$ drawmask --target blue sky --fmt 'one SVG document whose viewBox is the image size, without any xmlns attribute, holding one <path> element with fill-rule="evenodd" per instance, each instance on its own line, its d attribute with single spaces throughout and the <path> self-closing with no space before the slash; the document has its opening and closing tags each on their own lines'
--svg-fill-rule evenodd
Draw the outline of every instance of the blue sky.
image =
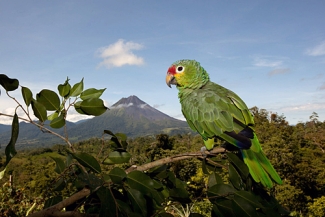
<svg viewBox="0 0 325 217">
<path fill-rule="evenodd" d="M 30 87 L 34 95 L 43 88 L 56 89 L 58 84 L 63 83 L 68 75 L 72 84 L 84 78 L 85 88 L 107 88 L 102 97 L 109 106 L 123 97 L 135 95 L 150 105 L 175 118 L 182 118 L 176 88 L 169 89 L 165 83 L 166 71 L 173 62 L 180 59 L 194 59 L 200 62 L 210 75 L 211 80 L 237 93 L 251 107 L 256 106 L 285 116 L 290 124 L 308 120 L 313 111 L 317 112 L 322 122 L 325 118 L 325 1 L 283 1 L 279 0 L 215 1 L 170 0 L 158 1 L 147 0 L 131 1 L 124 0 L 118 1 L 69 1 L 22 1 L 0 1 L 0 73 L 19 79 L 21 85 Z M 11 113 L 16 105 L 2 92 L 0 99 L 0 112 Z M 71 112 L 71 120 L 77 120 L 81 117 Z M 10 123 L 10 120 L 0 117 L 0 123 Z M 12 94 L 19 99 L 20 91 L 16 91 Z"/>
</svg>

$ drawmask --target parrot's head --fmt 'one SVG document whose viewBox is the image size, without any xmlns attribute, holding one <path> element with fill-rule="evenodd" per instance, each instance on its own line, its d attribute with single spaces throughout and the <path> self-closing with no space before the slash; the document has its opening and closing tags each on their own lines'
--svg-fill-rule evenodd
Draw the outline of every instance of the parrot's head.
<svg viewBox="0 0 325 217">
<path fill-rule="evenodd" d="M 167 72 L 166 79 L 166 84 L 170 87 L 172 86 L 170 85 L 175 85 L 179 88 L 183 88 L 196 89 L 200 88 L 204 85 L 209 81 L 209 76 L 207 72 L 201 67 L 200 63 L 194 60 L 180 60 L 175 62 L 169 67 L 169 68 Z"/>
</svg>

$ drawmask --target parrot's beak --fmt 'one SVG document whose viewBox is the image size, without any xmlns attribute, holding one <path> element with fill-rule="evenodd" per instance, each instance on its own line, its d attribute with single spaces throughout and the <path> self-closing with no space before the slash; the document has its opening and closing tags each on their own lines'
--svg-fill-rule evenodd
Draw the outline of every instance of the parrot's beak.
<svg viewBox="0 0 325 217">
<path fill-rule="evenodd" d="M 175 79 L 174 75 L 173 75 L 168 72 L 167 71 L 166 79 L 166 83 L 171 89 L 171 84 L 177 85 L 176 79 Z"/>
</svg>

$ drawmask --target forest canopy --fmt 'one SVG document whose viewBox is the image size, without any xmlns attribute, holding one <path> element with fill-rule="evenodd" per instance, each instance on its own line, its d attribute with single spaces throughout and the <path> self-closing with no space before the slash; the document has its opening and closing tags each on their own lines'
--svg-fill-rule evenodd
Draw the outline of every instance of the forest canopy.
<svg viewBox="0 0 325 217">
<path fill-rule="evenodd" d="M 114 129 L 103 129 L 103 137 L 71 144 L 67 135 L 59 135 L 63 142 L 50 148 L 42 148 L 16 152 L 15 143 L 19 133 L 18 116 L 12 113 L 12 136 L 5 150 L 5 155 L 1 156 L 1 163 L 0 215 L 5 216 L 44 216 L 54 212 L 53 216 L 210 216 L 325 216 L 325 172 L 324 167 L 325 123 L 318 120 L 318 113 L 312 113 L 309 121 L 292 126 L 288 124 L 284 116 L 254 106 L 251 110 L 255 121 L 255 130 L 265 153 L 283 180 L 283 184 L 267 190 L 261 184 L 254 182 L 240 156 L 236 150 L 230 152 L 219 146 L 224 144 L 218 139 L 216 147 L 206 157 L 199 151 L 203 144 L 201 137 L 188 134 L 172 136 L 165 134 L 128 139 L 122 132 L 114 132 Z M 83 81 L 71 86 L 68 79 L 58 86 L 59 94 L 49 90 L 41 90 L 35 99 L 28 88 L 21 87 L 25 105 L 18 103 L 17 108 L 23 108 L 28 113 L 30 107 L 39 121 L 27 120 L 44 131 L 48 130 L 43 122 L 50 119 L 52 127 L 65 127 L 67 109 L 74 108 L 82 114 L 101 115 L 106 109 L 99 97 L 104 90 L 83 90 Z M 10 92 L 19 88 L 19 81 L 2 75 L 0 83 L 10 98 Z M 88 105 L 96 105 L 91 109 Z M 48 115 L 48 111 L 55 112 Z"/>
</svg>

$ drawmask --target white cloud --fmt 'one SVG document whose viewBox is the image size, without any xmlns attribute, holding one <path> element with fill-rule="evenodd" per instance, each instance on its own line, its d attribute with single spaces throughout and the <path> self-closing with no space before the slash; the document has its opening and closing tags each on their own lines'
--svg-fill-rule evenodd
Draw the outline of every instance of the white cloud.
<svg viewBox="0 0 325 217">
<path fill-rule="evenodd" d="M 269 76 L 271 76 L 279 74 L 285 74 L 290 72 L 290 69 L 288 68 L 283 68 L 281 69 L 275 69 L 269 72 L 268 73 Z"/>
<path fill-rule="evenodd" d="M 70 110 L 68 111 L 67 120 L 71 122 L 76 122 L 82 120 L 90 119 L 94 117 L 95 116 L 85 115 L 80 114 L 74 110 Z"/>
<path fill-rule="evenodd" d="M 99 48 L 98 51 L 99 55 L 103 60 L 99 65 L 99 67 L 104 66 L 107 68 L 118 67 L 120 67 L 124 65 L 140 65 L 144 64 L 144 59 L 141 57 L 135 55 L 132 51 L 135 50 L 139 50 L 143 48 L 143 45 L 131 41 L 125 42 L 121 39 L 120 38 L 117 42 L 106 47 Z"/>
<path fill-rule="evenodd" d="M 283 61 L 279 60 L 270 60 L 262 58 L 258 58 L 260 57 L 254 59 L 254 66 L 263 67 L 278 67 L 282 65 Z"/>
<path fill-rule="evenodd" d="M 18 108 L 17 111 L 15 107 L 10 107 L 5 109 L 4 109 L 0 111 L 0 113 L 2 113 L 8 115 L 14 115 L 16 110 L 17 115 L 19 118 L 23 118 L 28 120 L 29 119 L 22 109 Z M 0 124 L 12 125 L 12 119 L 14 118 L 8 116 L 0 115 Z M 30 111 L 30 116 L 32 120 L 36 119 L 36 117 L 34 116 L 32 111 Z M 19 121 L 21 121 L 20 119 Z"/>
<path fill-rule="evenodd" d="M 312 48 L 308 49 L 307 48 L 306 54 L 312 56 L 320 56 L 325 55 L 325 41 L 322 42 L 318 45 Z"/>
<path fill-rule="evenodd" d="M 129 103 L 127 104 L 120 104 L 116 106 L 111 106 L 110 109 L 116 109 L 128 107 L 133 106 L 133 103 Z"/>
<path fill-rule="evenodd" d="M 155 104 L 154 103 L 153 108 L 157 109 L 165 105 L 166 104 Z"/>
<path fill-rule="evenodd" d="M 321 109 L 325 109 L 325 103 L 306 103 L 308 104 L 304 104 L 291 106 L 281 108 L 281 111 L 313 111 Z"/>
<path fill-rule="evenodd" d="M 183 114 L 179 114 L 172 117 L 179 120 L 187 121 L 186 120 Z"/>
<path fill-rule="evenodd" d="M 138 106 L 138 107 L 143 109 L 147 107 L 149 105 L 145 104 L 141 104 L 139 105 Z"/>
</svg>

